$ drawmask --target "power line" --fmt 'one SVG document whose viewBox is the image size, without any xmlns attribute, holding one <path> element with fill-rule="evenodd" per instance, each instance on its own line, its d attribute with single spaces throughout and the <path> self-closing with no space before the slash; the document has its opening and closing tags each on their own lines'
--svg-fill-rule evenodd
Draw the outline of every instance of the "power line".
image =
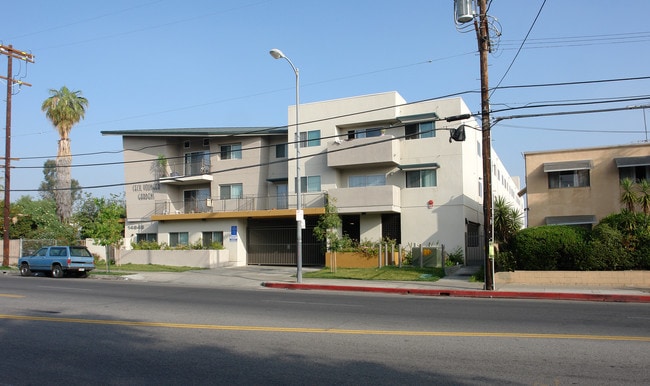
<svg viewBox="0 0 650 386">
<path fill-rule="evenodd" d="M 545 4 L 546 4 L 546 0 L 544 0 L 527 33 L 520 45 L 517 51 L 510 64 L 497 84 L 490 94 L 490 98 L 494 92 L 499 86 L 505 78 L 514 64 L 529 36 L 539 17 Z"/>
<path fill-rule="evenodd" d="M 549 87 L 580 85 L 632 81 L 649 80 L 650 76 L 641 76 L 639 77 L 615 78 L 579 81 L 563 82 L 545 83 L 518 85 L 499 86 L 498 89 L 511 89 L 526 88 Z M 467 90 L 459 92 L 438 96 L 421 100 L 398 105 L 388 106 L 377 109 L 360 111 L 344 115 L 324 118 L 319 120 L 300 122 L 300 124 L 306 124 L 319 122 L 337 118 L 345 117 L 363 114 L 370 112 L 404 106 L 433 100 L 478 93 L 481 91 L 477 90 Z M 73 157 L 87 156 L 92 156 L 104 154 L 118 154 L 128 150 L 138 151 L 148 148 L 167 145 L 157 145 L 153 146 L 149 146 L 138 149 L 126 149 L 109 151 L 105 151 L 75 154 Z M 21 160 L 26 160 L 49 159 L 56 157 L 54 154 L 49 156 L 20 156 Z M 283 125 L 262 129 L 262 130 L 288 128 L 288 125 Z M 80 125 L 80 127 L 86 127 L 90 125 Z M 147 115 L 154 115 L 154 113 Z"/>
</svg>

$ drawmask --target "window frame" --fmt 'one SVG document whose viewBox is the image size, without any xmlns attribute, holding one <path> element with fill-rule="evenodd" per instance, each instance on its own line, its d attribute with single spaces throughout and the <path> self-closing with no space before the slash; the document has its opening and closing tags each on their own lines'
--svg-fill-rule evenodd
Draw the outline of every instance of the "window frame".
<svg viewBox="0 0 650 386">
<path fill-rule="evenodd" d="M 310 131 L 306 131 L 300 132 L 300 136 L 299 143 L 301 148 L 306 147 L 313 147 L 320 146 L 321 142 L 321 130 L 312 130 Z"/>
<path fill-rule="evenodd" d="M 573 170 L 551 171 L 547 172 L 548 189 L 556 189 L 581 188 L 590 187 L 590 169 L 577 169 Z"/>
<path fill-rule="evenodd" d="M 182 246 L 185 245 L 185 246 L 189 245 L 189 232 L 170 232 L 169 235 L 169 243 L 170 247 Z M 186 239 L 184 244 L 182 239 Z"/>
<path fill-rule="evenodd" d="M 275 158 L 287 158 L 288 156 L 288 144 L 284 143 L 285 144 L 277 144 L 275 147 Z"/>
<path fill-rule="evenodd" d="M 301 176 L 301 193 L 305 193 L 320 192 L 322 191 L 321 186 L 321 176 Z M 317 184 L 318 188 L 316 190 L 315 188 Z"/>
<path fill-rule="evenodd" d="M 383 174 L 374 174 L 372 175 L 353 175 L 348 177 L 348 187 L 353 188 L 363 187 L 378 186 L 382 186 L 386 185 L 386 176 Z"/>
<path fill-rule="evenodd" d="M 243 184 L 239 183 L 236 183 L 232 184 L 227 184 L 219 185 L 219 196 L 221 200 L 235 199 L 239 199 L 243 198 Z M 239 187 L 239 195 L 233 195 L 233 187 Z M 224 195 L 225 190 L 223 189 L 228 189 L 228 194 Z M 223 197 L 226 196 L 228 197 Z"/>
<path fill-rule="evenodd" d="M 224 144 L 220 145 L 220 160 L 229 160 L 242 159 L 242 143 L 232 143 L 230 144 Z"/>
<path fill-rule="evenodd" d="M 407 124 L 404 126 L 405 134 L 405 140 L 423 139 L 436 137 L 436 133 L 437 129 L 434 121 L 426 121 L 422 122 Z M 423 130 L 422 125 L 432 126 Z"/>
<path fill-rule="evenodd" d="M 405 172 L 406 184 L 405 183 L 406 188 L 418 188 L 433 187 L 437 187 L 437 169 L 421 169 L 417 170 L 409 170 Z M 432 184 L 428 184 L 426 183 L 429 178 L 433 179 Z M 417 186 L 412 184 L 417 180 Z M 417 179 L 416 177 L 417 172 Z"/>
<path fill-rule="evenodd" d="M 217 242 L 218 242 L 222 245 L 224 244 L 223 241 L 223 236 L 224 232 L 222 231 L 203 231 L 202 234 L 202 244 L 205 248 L 210 247 L 212 243 Z M 209 243 L 207 240 L 207 235 L 209 235 Z M 215 241 L 215 236 L 219 236 L 217 237 L 216 238 L 221 240 L 216 240 Z"/>
</svg>

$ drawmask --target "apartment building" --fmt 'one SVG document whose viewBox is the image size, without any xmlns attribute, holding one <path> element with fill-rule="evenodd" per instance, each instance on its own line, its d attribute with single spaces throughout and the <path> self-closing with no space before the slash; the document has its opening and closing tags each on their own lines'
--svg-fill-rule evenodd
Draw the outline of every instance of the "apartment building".
<svg viewBox="0 0 650 386">
<path fill-rule="evenodd" d="M 527 209 L 528 226 L 534 226 L 558 224 L 579 225 L 590 228 L 608 215 L 619 212 L 623 207 L 620 201 L 621 190 L 619 181 L 625 177 L 633 180 L 650 179 L 650 142 L 626 145 L 530 152 L 524 153 L 526 175 Z"/>
<path fill-rule="evenodd" d="M 456 98 L 408 103 L 395 91 L 377 94 L 301 104 L 299 130 L 301 199 L 305 220 L 303 235 L 303 265 L 324 265 L 324 252 L 311 233 L 324 209 L 326 197 L 332 198 L 343 221 L 340 232 L 358 240 L 395 239 L 402 245 L 443 244 L 450 250 L 460 247 L 465 251 L 469 264 L 482 264 L 482 164 L 481 133 L 474 118 L 449 122 L 445 118 L 471 113 L 461 98 Z M 127 209 L 126 244 L 147 240 L 176 244 L 222 242 L 229 251 L 232 265 L 265 264 L 291 265 L 296 263 L 296 188 L 295 105 L 288 108 L 288 128 L 202 128 L 107 131 L 102 134 L 123 136 Z M 493 151 L 494 194 L 506 196 L 516 208 L 524 209 L 517 180 L 512 179 Z M 466 141 L 451 141 L 450 132 L 464 124 Z"/>
</svg>

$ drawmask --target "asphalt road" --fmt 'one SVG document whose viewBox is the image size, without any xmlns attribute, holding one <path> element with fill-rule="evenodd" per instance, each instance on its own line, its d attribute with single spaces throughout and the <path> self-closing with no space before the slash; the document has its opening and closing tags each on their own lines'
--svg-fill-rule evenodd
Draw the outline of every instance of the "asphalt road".
<svg viewBox="0 0 650 386">
<path fill-rule="evenodd" d="M 650 382 L 650 304 L 450 298 L 267 289 L 207 288 L 125 281 L 4 276 L 0 278 L 0 385 L 44 384 L 170 384 L 374 384 L 456 384 L 460 385 L 501 384 L 550 385 L 563 384 L 644 385 Z"/>
</svg>

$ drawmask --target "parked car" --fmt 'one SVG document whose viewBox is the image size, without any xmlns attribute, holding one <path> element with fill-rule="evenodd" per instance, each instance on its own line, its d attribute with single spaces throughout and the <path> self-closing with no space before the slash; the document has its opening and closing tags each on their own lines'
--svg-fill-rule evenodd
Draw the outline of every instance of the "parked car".
<svg viewBox="0 0 650 386">
<path fill-rule="evenodd" d="M 79 277 L 86 277 L 95 267 L 93 256 L 87 248 L 82 246 L 48 246 L 40 249 L 32 255 L 22 257 L 17 261 L 21 276 L 30 276 L 35 272 L 43 272 L 55 278 L 60 278 L 68 274 L 74 274 Z"/>
</svg>

